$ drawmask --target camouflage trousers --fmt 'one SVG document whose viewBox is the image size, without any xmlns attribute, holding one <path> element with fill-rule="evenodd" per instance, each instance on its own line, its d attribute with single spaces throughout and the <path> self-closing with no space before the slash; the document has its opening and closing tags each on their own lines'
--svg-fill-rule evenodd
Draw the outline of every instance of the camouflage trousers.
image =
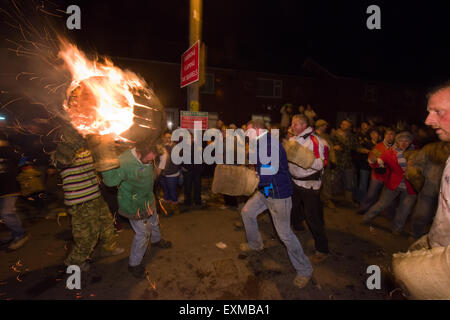
<svg viewBox="0 0 450 320">
<path fill-rule="evenodd" d="M 110 211 L 106 203 L 101 196 L 99 198 L 69 207 L 68 211 L 72 218 L 72 233 L 75 244 L 65 261 L 65 265 L 79 265 L 85 261 L 90 255 L 98 242 L 100 243 L 103 252 L 113 251 L 116 247 L 117 237 L 114 230 L 114 222 Z"/>
</svg>

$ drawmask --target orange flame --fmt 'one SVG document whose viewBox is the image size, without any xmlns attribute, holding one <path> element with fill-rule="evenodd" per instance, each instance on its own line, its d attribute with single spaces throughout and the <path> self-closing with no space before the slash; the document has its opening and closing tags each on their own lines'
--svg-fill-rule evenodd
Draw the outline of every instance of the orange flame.
<svg viewBox="0 0 450 320">
<path fill-rule="evenodd" d="M 67 101 L 64 106 L 70 116 L 72 124 L 82 134 L 113 134 L 116 138 L 131 127 L 133 123 L 133 107 L 136 103 L 132 93 L 141 89 L 145 89 L 146 85 L 145 81 L 131 71 L 123 71 L 114 65 L 109 59 L 105 58 L 103 64 L 96 60 L 90 60 L 74 45 L 60 38 L 61 46 L 59 56 L 64 61 L 72 76 L 72 82 L 69 88 Z"/>
</svg>

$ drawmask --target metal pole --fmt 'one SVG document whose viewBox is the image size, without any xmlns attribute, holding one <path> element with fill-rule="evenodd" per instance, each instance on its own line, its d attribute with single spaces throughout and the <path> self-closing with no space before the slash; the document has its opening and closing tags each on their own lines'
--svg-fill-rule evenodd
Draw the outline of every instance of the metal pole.
<svg viewBox="0 0 450 320">
<path fill-rule="evenodd" d="M 189 42 L 191 47 L 198 39 L 201 45 L 202 15 L 202 0 L 190 0 L 190 29 Z M 199 81 L 189 85 L 187 89 L 188 91 L 188 107 L 190 111 L 195 111 L 200 111 L 200 104 L 199 85 Z M 198 110 L 196 109 L 195 105 L 198 105 Z"/>
</svg>

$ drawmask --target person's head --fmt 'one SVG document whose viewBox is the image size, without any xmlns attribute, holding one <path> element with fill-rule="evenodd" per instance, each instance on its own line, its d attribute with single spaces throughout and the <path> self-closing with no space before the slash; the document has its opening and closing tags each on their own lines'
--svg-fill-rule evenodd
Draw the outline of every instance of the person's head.
<svg viewBox="0 0 450 320">
<path fill-rule="evenodd" d="M 398 149 L 405 151 L 411 144 L 413 140 L 413 138 L 412 134 L 408 131 L 401 131 L 403 132 L 398 133 L 395 138 L 395 143 Z"/>
<path fill-rule="evenodd" d="M 322 119 L 320 119 L 315 122 L 315 129 L 319 134 L 325 133 L 328 127 L 328 123 L 324 120 Z"/>
<path fill-rule="evenodd" d="M 362 122 L 361 125 L 361 133 L 365 134 L 366 133 L 367 133 L 370 127 L 366 122 Z"/>
<path fill-rule="evenodd" d="M 429 113 L 425 121 L 425 124 L 435 129 L 438 136 L 440 140 L 450 142 L 450 81 L 447 81 L 446 83 L 431 90 L 427 95 L 428 101 L 427 109 Z"/>
<path fill-rule="evenodd" d="M 136 153 L 141 162 L 145 164 L 151 163 L 155 158 L 159 155 L 157 146 L 155 145 L 151 145 L 146 143 L 143 143 L 136 145 Z"/>
<path fill-rule="evenodd" d="M 226 130 L 229 128 L 225 125 L 223 125 L 220 129 L 223 136 L 224 138 L 226 135 Z"/>
<path fill-rule="evenodd" d="M 286 110 L 288 113 L 292 113 L 293 112 L 292 107 L 291 103 L 290 105 L 289 103 L 286 108 Z"/>
<path fill-rule="evenodd" d="M 245 131 L 247 130 L 247 125 L 245 124 L 244 123 L 241 127 L 242 130 Z"/>
<path fill-rule="evenodd" d="M 300 105 L 299 108 L 299 112 L 302 113 L 305 111 L 305 107 L 302 105 Z"/>
<path fill-rule="evenodd" d="M 291 126 L 294 135 L 298 135 L 302 133 L 309 125 L 309 121 L 307 117 L 302 114 L 298 114 L 293 116 Z"/>
<path fill-rule="evenodd" d="M 386 128 L 384 135 L 384 143 L 389 144 L 387 145 L 391 145 L 395 142 L 394 141 L 396 134 L 394 129 L 392 128 Z"/>
<path fill-rule="evenodd" d="M 417 132 L 418 137 L 423 139 L 428 138 L 428 133 L 426 128 L 424 128 L 420 127 L 418 130 L 418 134 Z"/>
<path fill-rule="evenodd" d="M 380 140 L 380 136 L 379 132 L 375 129 L 373 129 L 369 131 L 369 134 L 372 141 L 378 142 Z"/>
<path fill-rule="evenodd" d="M 343 120 L 340 125 L 340 129 L 345 132 L 350 131 L 352 127 L 352 123 L 348 120 Z"/>
<path fill-rule="evenodd" d="M 306 110 L 311 111 L 312 109 L 311 105 L 309 104 L 307 104 Z"/>
<path fill-rule="evenodd" d="M 162 138 L 164 144 L 171 144 L 171 136 L 172 136 L 171 132 L 165 132 Z"/>
<path fill-rule="evenodd" d="M 259 136 L 263 131 L 266 127 L 264 121 L 260 119 L 254 119 L 256 120 L 252 120 L 247 123 L 247 130 L 255 130 L 256 136 Z"/>
<path fill-rule="evenodd" d="M 222 128 L 223 124 L 224 126 L 224 122 L 223 121 L 219 119 L 218 121 L 217 119 L 217 125 L 216 125 L 218 129 Z"/>
</svg>

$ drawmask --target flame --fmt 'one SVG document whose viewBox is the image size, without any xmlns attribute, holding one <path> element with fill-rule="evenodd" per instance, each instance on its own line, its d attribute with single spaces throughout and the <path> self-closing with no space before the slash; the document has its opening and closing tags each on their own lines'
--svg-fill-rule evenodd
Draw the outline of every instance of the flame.
<svg viewBox="0 0 450 320">
<path fill-rule="evenodd" d="M 90 60 L 74 45 L 60 38 L 61 48 L 59 55 L 72 75 L 72 82 L 68 91 L 68 98 L 63 108 L 69 113 L 73 126 L 82 134 L 112 134 L 117 138 L 132 126 L 134 116 L 133 107 L 136 103 L 132 93 L 141 90 L 145 90 L 146 85 L 145 81 L 131 71 L 123 71 L 117 67 L 108 59 L 104 58 L 102 63 L 97 60 Z"/>
</svg>

